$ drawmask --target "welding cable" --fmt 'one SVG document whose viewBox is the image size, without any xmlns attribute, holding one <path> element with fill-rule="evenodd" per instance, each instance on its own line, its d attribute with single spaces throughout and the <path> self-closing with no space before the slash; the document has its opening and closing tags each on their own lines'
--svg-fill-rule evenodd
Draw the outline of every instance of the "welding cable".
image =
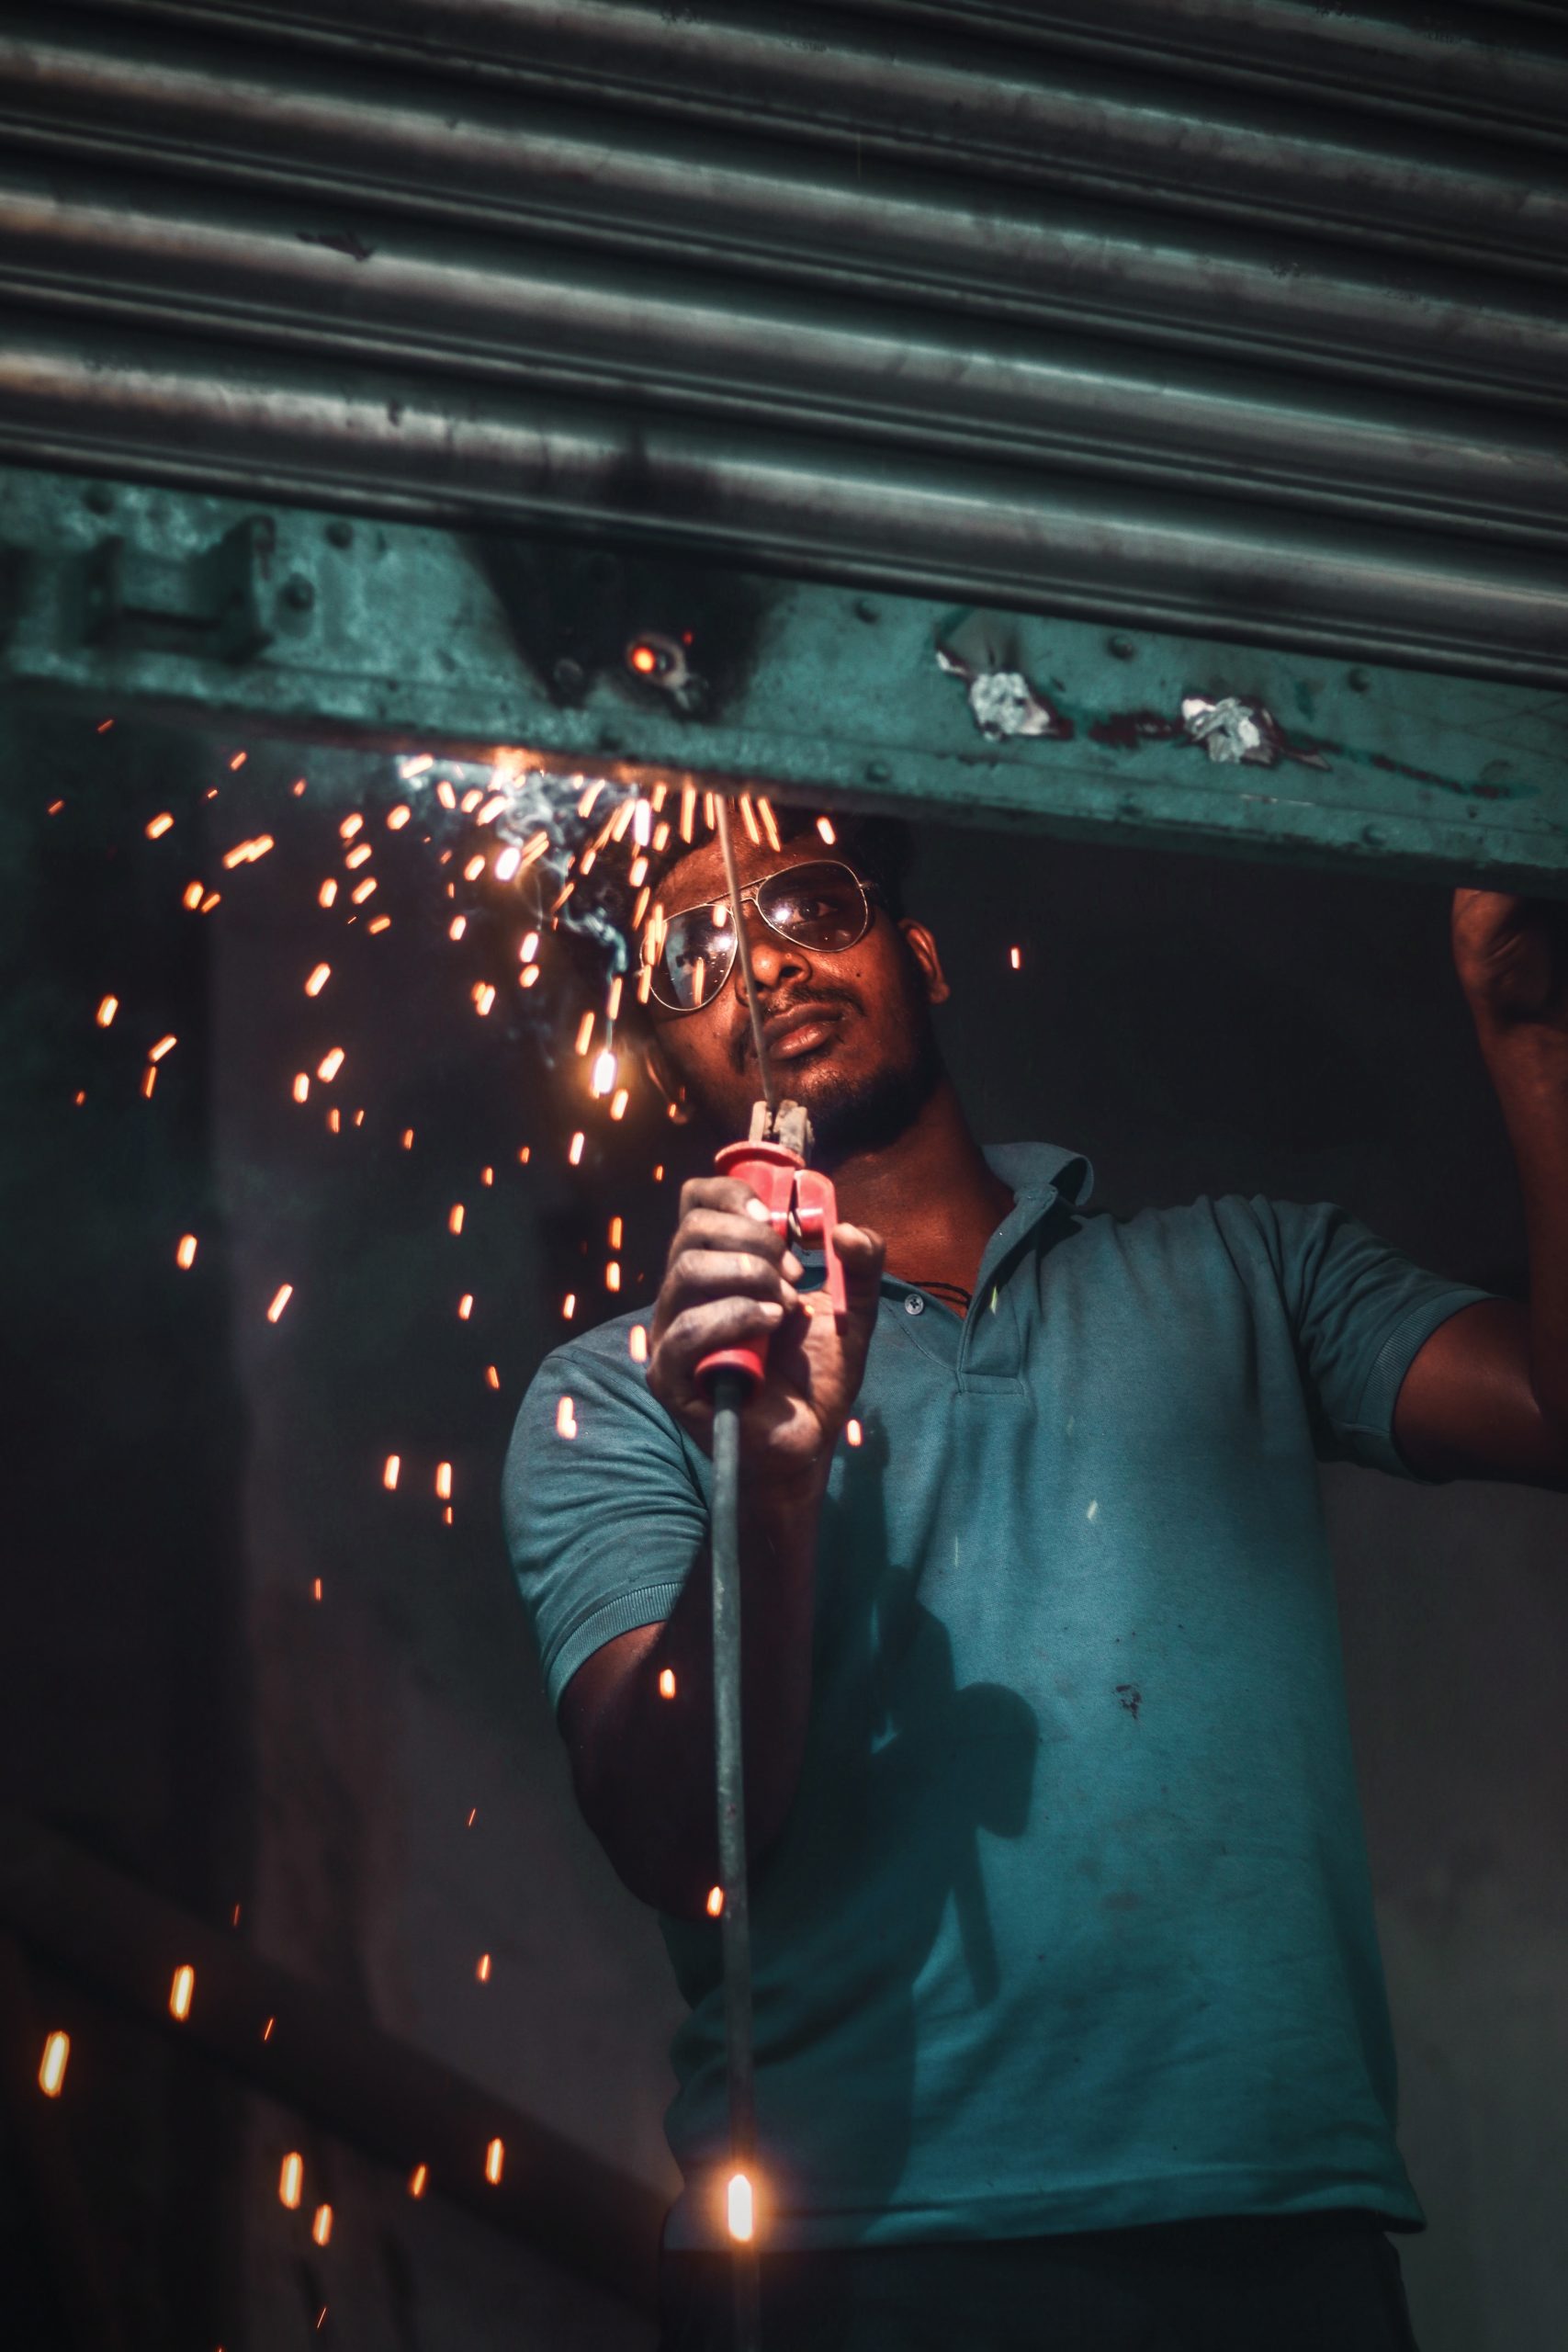
<svg viewBox="0 0 1568 2352">
<path fill-rule="evenodd" d="M 749 1389 L 743 1374 L 727 1370 L 715 1375 L 713 1392 L 711 1539 L 714 1689 L 718 1848 L 731 2171 L 744 2175 L 750 2194 L 747 2238 L 731 2237 L 736 2352 L 759 2352 L 759 2286 L 755 2236 L 755 2122 L 750 1939 L 747 1876 L 742 1747 L 739 1540 L 740 1409 Z"/>
</svg>

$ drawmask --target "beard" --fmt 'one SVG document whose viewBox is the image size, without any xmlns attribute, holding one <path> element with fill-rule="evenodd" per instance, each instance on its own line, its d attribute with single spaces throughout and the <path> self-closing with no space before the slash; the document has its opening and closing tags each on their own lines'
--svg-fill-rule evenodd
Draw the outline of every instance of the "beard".
<svg viewBox="0 0 1568 2352">
<path fill-rule="evenodd" d="M 816 1164 L 829 1171 L 855 1156 L 885 1149 L 913 1126 L 940 1083 L 943 1074 L 930 1009 L 922 998 L 910 1006 L 909 1057 L 897 1065 L 886 1065 L 855 1085 L 827 1084 L 820 1091 L 806 1084 L 796 1092 L 811 1116 Z"/>
</svg>

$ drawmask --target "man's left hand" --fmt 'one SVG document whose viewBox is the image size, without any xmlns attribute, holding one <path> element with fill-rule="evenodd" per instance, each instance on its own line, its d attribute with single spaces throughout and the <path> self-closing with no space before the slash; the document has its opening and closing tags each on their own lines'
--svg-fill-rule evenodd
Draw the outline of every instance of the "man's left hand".
<svg viewBox="0 0 1568 2352">
<path fill-rule="evenodd" d="M 1456 967 L 1483 1039 L 1551 1038 L 1568 1053 L 1568 902 L 1461 888 L 1454 895 L 1450 929 Z"/>
</svg>

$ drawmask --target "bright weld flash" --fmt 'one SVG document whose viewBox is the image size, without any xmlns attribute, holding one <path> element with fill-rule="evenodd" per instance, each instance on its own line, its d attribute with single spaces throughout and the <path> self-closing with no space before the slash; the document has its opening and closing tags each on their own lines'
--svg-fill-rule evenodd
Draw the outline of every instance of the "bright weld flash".
<svg viewBox="0 0 1568 2352">
<path fill-rule="evenodd" d="M 504 2162 L 504 2143 L 498 2136 L 491 2140 L 487 2147 L 484 2170 L 487 2181 L 492 2186 L 499 2185 L 502 2179 Z"/>
<path fill-rule="evenodd" d="M 742 2243 L 751 2242 L 754 2231 L 753 2194 L 750 2182 L 744 2173 L 738 2172 L 730 2177 L 727 2188 L 727 2223 L 731 2239 Z"/>
<path fill-rule="evenodd" d="M 288 2210 L 296 2211 L 301 2202 L 303 2177 L 303 2158 L 298 2152 L 291 2152 L 284 2156 L 280 2169 L 278 2189 L 279 2201 Z"/>
<path fill-rule="evenodd" d="M 174 1973 L 168 2001 L 169 2013 L 177 2021 L 185 2021 L 189 2016 L 194 1993 L 195 1976 L 194 1967 L 189 1964 L 180 1964 Z"/>
<path fill-rule="evenodd" d="M 492 865 L 492 875 L 497 881 L 505 882 L 513 878 L 517 873 L 522 862 L 522 849 L 513 844 L 496 854 Z"/>
<path fill-rule="evenodd" d="M 611 1093 L 615 1086 L 618 1067 L 615 1056 L 607 1049 L 601 1052 L 593 1063 L 591 1082 L 591 1091 L 595 1098 L 601 1098 Z"/>
<path fill-rule="evenodd" d="M 52 2098 L 61 2096 L 70 2051 L 70 2037 L 64 2030 L 54 2030 L 46 2037 L 38 2076 L 39 2085 L 45 2096 Z"/>
</svg>

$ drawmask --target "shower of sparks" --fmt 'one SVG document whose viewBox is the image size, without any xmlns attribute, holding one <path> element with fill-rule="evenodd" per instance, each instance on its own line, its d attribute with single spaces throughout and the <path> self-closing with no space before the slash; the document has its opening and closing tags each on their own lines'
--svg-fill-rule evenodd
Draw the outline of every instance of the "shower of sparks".
<svg viewBox="0 0 1568 2352">
<path fill-rule="evenodd" d="M 59 2098 L 62 2089 L 70 2051 L 70 2037 L 64 2030 L 56 2030 L 49 2033 L 45 2041 L 38 2075 L 39 2086 L 46 2097 L 52 2098 Z"/>
<path fill-rule="evenodd" d="M 180 1964 L 174 1972 L 168 2001 L 169 2014 L 177 2021 L 185 2021 L 190 2014 L 195 1986 L 195 1969 L 189 1964 Z"/>
</svg>

